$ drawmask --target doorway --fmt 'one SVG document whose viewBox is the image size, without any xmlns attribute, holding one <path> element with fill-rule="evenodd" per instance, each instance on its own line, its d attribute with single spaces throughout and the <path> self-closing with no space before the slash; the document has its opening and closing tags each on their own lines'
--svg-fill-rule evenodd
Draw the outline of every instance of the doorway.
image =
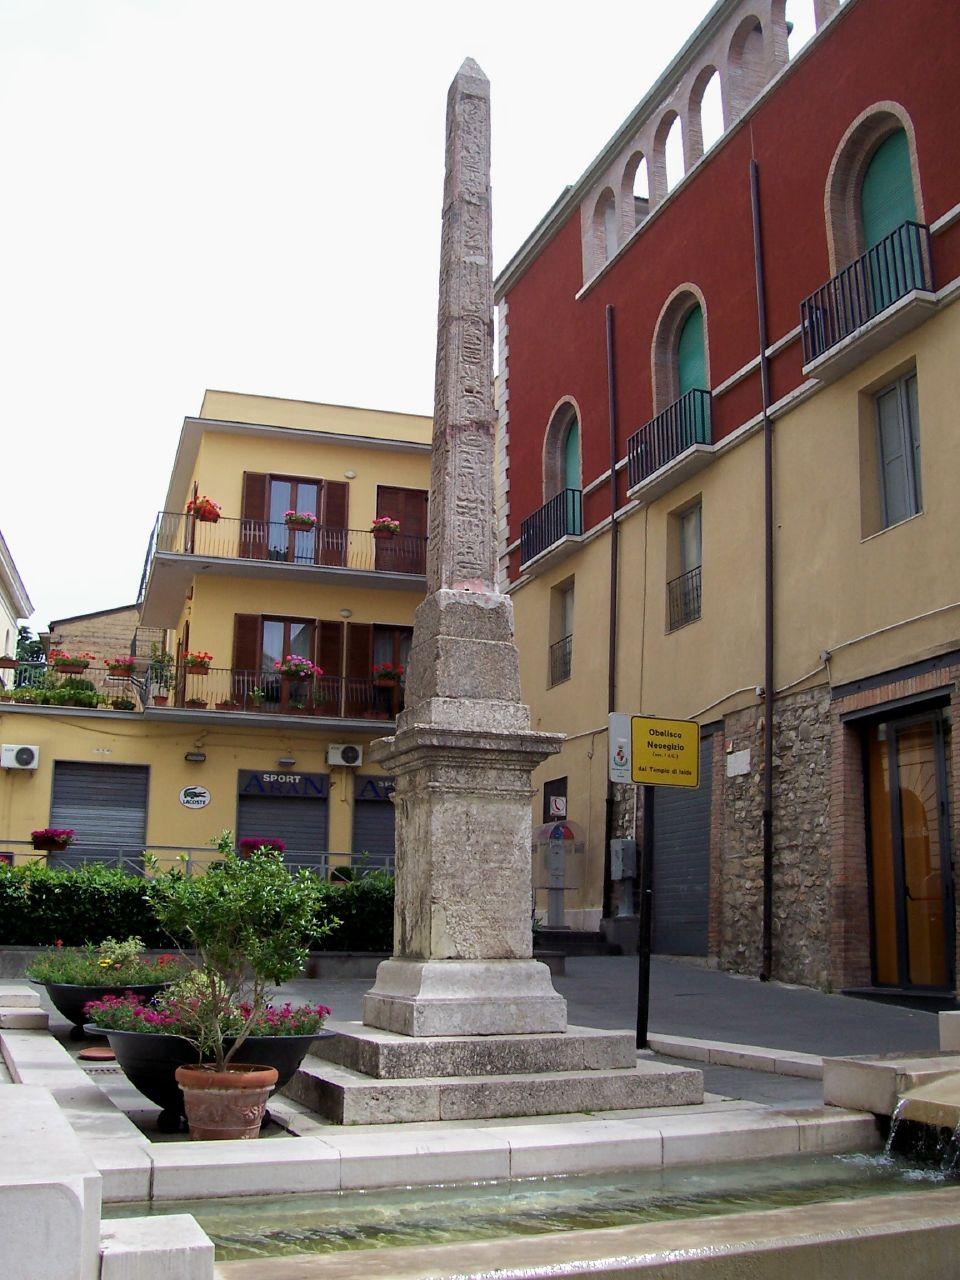
<svg viewBox="0 0 960 1280">
<path fill-rule="evenodd" d="M 949 758 L 945 746 L 947 725 L 941 712 L 875 723 L 866 730 L 864 742 L 868 863 L 871 909 L 871 944 L 874 985 L 902 989 L 951 990 L 955 982 L 954 898 L 949 828 Z"/>
</svg>

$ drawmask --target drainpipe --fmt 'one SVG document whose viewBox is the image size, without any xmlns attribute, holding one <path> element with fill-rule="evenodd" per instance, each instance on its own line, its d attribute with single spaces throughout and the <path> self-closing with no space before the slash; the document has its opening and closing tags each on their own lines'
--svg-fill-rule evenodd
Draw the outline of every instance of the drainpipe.
<svg viewBox="0 0 960 1280">
<path fill-rule="evenodd" d="M 605 310 L 608 404 L 611 528 L 608 639 L 608 713 L 616 711 L 616 678 L 618 611 L 619 526 L 616 519 L 617 503 L 617 423 L 615 381 L 616 366 L 614 332 L 614 307 L 607 303 Z M 608 777 L 606 794 L 602 917 L 609 918 L 612 913 L 612 891 L 610 845 L 613 833 L 614 799 L 613 786 Z"/>
<path fill-rule="evenodd" d="M 774 698 L 774 558 L 773 493 L 773 426 L 769 415 L 770 395 L 764 261 L 762 249 L 758 161 L 752 158 L 749 165 L 760 357 L 763 434 L 764 540 L 764 709 L 762 847 L 763 886 L 762 899 L 762 951 L 760 981 L 770 981 L 772 972 L 773 834 L 773 722 Z"/>
</svg>

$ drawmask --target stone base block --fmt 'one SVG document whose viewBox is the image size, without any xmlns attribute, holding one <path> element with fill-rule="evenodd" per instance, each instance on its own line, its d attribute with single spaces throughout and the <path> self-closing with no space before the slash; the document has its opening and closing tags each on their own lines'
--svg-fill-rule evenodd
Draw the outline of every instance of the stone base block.
<svg viewBox="0 0 960 1280">
<path fill-rule="evenodd" d="M 960 1011 L 940 1011 L 938 1018 L 940 1051 L 955 1052 L 960 1051 Z"/>
<path fill-rule="evenodd" d="M 906 1120 L 911 1120 L 940 1129 L 946 1128 L 955 1133 L 960 1125 L 960 1069 L 953 1074 L 911 1090 L 903 1096 L 897 1117 Z"/>
<path fill-rule="evenodd" d="M 694 1105 L 703 1102 L 702 1072 L 648 1061 L 628 1069 L 409 1079 L 378 1079 L 309 1057 L 283 1092 L 337 1124 L 379 1124 L 450 1120 L 466 1120 Z"/>
<path fill-rule="evenodd" d="M 190 1214 L 173 1214 L 169 1215 L 111 1220 L 101 1226 L 101 1261 L 100 1280 L 214 1280 L 214 1244 Z"/>
<path fill-rule="evenodd" d="M 892 1115 L 901 1096 L 911 1090 L 960 1072 L 960 1054 L 952 1055 L 929 1051 L 910 1054 L 895 1054 L 823 1059 L 823 1090 L 825 1103 L 880 1115 Z"/>
<path fill-rule="evenodd" d="M 41 1005 L 39 993 L 18 983 L 0 983 L 0 1006 L 6 1009 L 15 1008 L 25 1008 L 40 1009 Z"/>
<path fill-rule="evenodd" d="M 626 1069 L 636 1065 L 635 1033 L 569 1026 L 565 1033 L 518 1035 L 411 1037 L 354 1022 L 326 1024 L 336 1035 L 314 1042 L 313 1056 L 376 1079 L 415 1079 L 431 1077 L 500 1075 L 524 1073 Z"/>
<path fill-rule="evenodd" d="M 363 1024 L 413 1037 L 512 1035 L 564 1032 L 566 1028 L 566 1001 L 554 991 L 548 966 L 533 960 L 448 960 L 426 961 L 391 959 L 380 963 L 374 988 L 363 998 Z"/>
<path fill-rule="evenodd" d="M 0 1028 L 9 1029 L 34 1030 L 49 1030 L 49 1018 L 47 1012 L 39 1008 L 16 1006 L 11 1007 L 0 1005 Z"/>
</svg>

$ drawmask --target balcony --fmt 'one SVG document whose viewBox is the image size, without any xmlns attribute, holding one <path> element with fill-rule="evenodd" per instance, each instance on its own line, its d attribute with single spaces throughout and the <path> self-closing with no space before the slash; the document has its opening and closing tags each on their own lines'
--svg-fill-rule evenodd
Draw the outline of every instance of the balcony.
<svg viewBox="0 0 960 1280">
<path fill-rule="evenodd" d="M 215 522 L 201 521 L 183 513 L 160 512 L 149 545 L 140 588 L 141 618 L 145 625 L 174 627 L 194 573 L 212 570 L 232 577 L 281 577 L 354 586 L 377 585 L 395 589 L 422 591 L 426 588 L 426 536 L 400 533 L 392 537 L 375 537 L 370 530 L 354 530 L 322 525 L 305 532 L 290 529 L 285 522 L 222 518 Z"/>
<path fill-rule="evenodd" d="M 550 646 L 550 687 L 551 687 L 570 679 L 572 668 L 572 635 L 567 635 Z"/>
<path fill-rule="evenodd" d="M 162 715 L 178 712 L 235 714 L 244 713 L 264 717 L 311 717 L 327 719 L 393 721 L 404 703 L 402 686 L 380 687 L 372 678 L 329 676 L 300 680 L 282 677 L 275 672 L 252 669 L 212 669 L 201 675 L 182 669 L 177 672 L 169 689 L 155 689 L 150 710 Z"/>
<path fill-rule="evenodd" d="M 923 322 L 935 307 L 930 234 L 928 226 L 914 222 L 906 222 L 824 284 L 801 303 L 801 331 L 805 374 L 830 381 Z"/>
<path fill-rule="evenodd" d="M 563 489 L 524 521 L 521 526 L 521 564 L 526 565 L 566 539 L 579 538 L 582 534 L 582 497 L 580 489 Z"/>
<path fill-rule="evenodd" d="M 672 632 L 700 618 L 701 614 L 701 566 L 698 566 L 667 583 L 668 631 Z"/>
<path fill-rule="evenodd" d="M 711 396 L 708 390 L 693 389 L 669 406 L 629 438 L 627 447 L 628 469 L 628 492 L 632 497 L 637 490 L 646 500 L 650 500 L 707 464 L 711 455 Z"/>
<path fill-rule="evenodd" d="M 92 663 L 78 674 L 61 674 L 50 664 L 20 661 L 14 669 L 0 669 L 0 704 L 6 710 L 9 706 L 44 707 L 68 712 L 76 709 L 141 711 L 143 703 L 145 670 L 148 660 L 140 657 L 130 675 L 113 675 L 105 665 Z"/>
</svg>

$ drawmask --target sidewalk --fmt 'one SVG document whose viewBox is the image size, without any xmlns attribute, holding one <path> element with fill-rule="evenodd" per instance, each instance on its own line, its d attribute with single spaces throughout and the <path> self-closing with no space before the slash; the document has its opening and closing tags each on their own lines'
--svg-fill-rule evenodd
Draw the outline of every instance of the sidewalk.
<svg viewBox="0 0 960 1280">
<path fill-rule="evenodd" d="M 753 979 L 712 970 L 681 960 L 655 957 L 652 962 L 650 1032 L 731 1042 L 823 1055 L 843 1055 L 938 1047 L 937 1015 L 933 1013 Z M 555 979 L 555 986 L 567 1000 L 570 1023 L 615 1029 L 635 1027 L 637 957 L 568 957 L 565 976 Z M 373 985 L 367 978 L 335 981 L 308 980 L 291 983 L 283 991 L 301 1000 L 320 1001 L 331 1006 L 338 1021 L 360 1019 L 362 995 Z"/>
</svg>

